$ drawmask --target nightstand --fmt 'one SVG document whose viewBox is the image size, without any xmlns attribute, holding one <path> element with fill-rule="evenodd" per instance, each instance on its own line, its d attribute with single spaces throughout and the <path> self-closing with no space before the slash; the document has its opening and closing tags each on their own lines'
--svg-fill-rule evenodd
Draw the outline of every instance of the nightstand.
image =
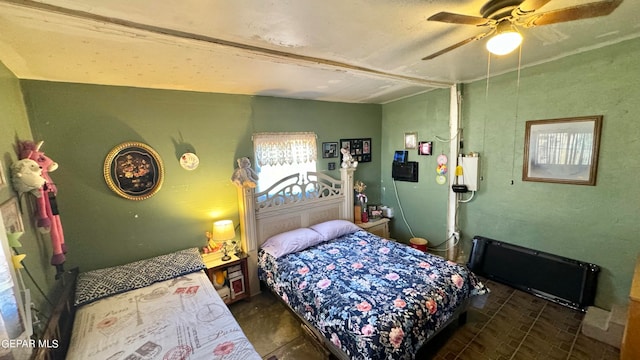
<svg viewBox="0 0 640 360">
<path fill-rule="evenodd" d="M 247 261 L 248 255 L 241 253 L 237 255 L 230 255 L 232 259 L 225 261 L 222 260 L 219 254 L 202 254 L 202 258 L 206 268 L 206 272 L 209 279 L 212 283 L 215 283 L 215 271 L 227 270 L 227 283 L 229 296 L 221 296 L 226 304 L 230 304 L 249 297 L 250 292 L 249 287 L 249 281 L 247 265 Z"/>
<path fill-rule="evenodd" d="M 390 237 L 389 228 L 388 224 L 390 220 L 389 218 L 382 218 L 378 219 L 375 219 L 365 223 L 356 223 L 356 225 L 365 230 L 369 232 L 379 236 L 387 239 Z"/>
</svg>

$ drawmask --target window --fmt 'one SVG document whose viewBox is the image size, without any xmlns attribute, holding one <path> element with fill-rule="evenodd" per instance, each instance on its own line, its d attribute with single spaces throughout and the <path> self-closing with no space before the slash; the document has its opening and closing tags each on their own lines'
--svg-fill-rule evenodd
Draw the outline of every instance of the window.
<svg viewBox="0 0 640 360">
<path fill-rule="evenodd" d="M 297 173 L 302 173 L 310 171 L 315 172 L 317 155 L 316 138 L 315 133 L 264 133 L 254 134 L 253 138 L 256 168 L 259 178 L 257 188 L 258 191 L 263 191 L 267 189 L 276 182 L 286 176 Z"/>
</svg>

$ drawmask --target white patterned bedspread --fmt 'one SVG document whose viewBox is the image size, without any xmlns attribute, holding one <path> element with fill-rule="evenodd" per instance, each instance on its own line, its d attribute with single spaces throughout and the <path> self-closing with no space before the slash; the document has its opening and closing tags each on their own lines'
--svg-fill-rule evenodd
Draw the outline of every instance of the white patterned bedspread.
<svg viewBox="0 0 640 360">
<path fill-rule="evenodd" d="M 164 360 L 227 359 L 232 360 L 261 359 L 220 297 L 203 271 L 199 271 L 106 298 L 80 307 L 77 311 L 67 360 L 105 359 L 114 360 L 142 360 L 159 359 Z"/>
</svg>

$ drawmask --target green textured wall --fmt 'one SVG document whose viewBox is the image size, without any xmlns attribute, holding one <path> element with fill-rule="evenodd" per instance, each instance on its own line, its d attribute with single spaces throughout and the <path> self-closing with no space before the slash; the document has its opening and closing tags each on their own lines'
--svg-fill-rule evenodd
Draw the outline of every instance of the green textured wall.
<svg viewBox="0 0 640 360">
<path fill-rule="evenodd" d="M 601 267 L 596 302 L 597 307 L 610 308 L 613 303 L 626 302 L 636 257 L 640 251 L 639 231 L 640 193 L 635 187 L 640 170 L 638 159 L 640 152 L 640 126 L 637 115 L 640 111 L 640 87 L 636 82 L 640 67 L 640 40 L 636 39 L 522 70 L 518 89 L 517 72 L 490 77 L 488 89 L 485 80 L 463 86 L 463 106 L 464 152 L 480 152 L 482 183 L 473 201 L 460 205 L 459 222 L 463 237 L 463 247 L 467 255 L 473 235 L 480 235 L 596 264 Z M 589 186 L 528 182 L 521 181 L 525 121 L 572 117 L 585 115 L 604 115 L 596 186 Z M 383 138 L 394 139 L 398 136 L 393 124 L 403 124 L 405 129 L 416 127 L 442 128 L 440 119 L 445 109 L 444 104 L 431 111 L 434 94 L 425 94 L 383 106 Z M 447 206 L 443 200 L 429 202 L 424 200 L 429 184 L 420 184 L 412 198 L 422 197 L 421 201 L 406 200 L 404 212 L 419 213 L 432 206 L 438 207 L 435 213 L 444 214 Z M 413 222 L 417 226 L 434 221 L 430 215 Z M 448 93 L 442 92 L 443 103 L 448 101 Z M 383 166 L 383 181 L 389 179 Z M 444 232 L 434 240 L 443 240 Z"/>
<path fill-rule="evenodd" d="M 192 246 L 203 246 L 205 242 L 204 232 L 210 229 L 211 220 L 228 218 L 238 222 L 237 190 L 230 180 L 237 157 L 252 156 L 251 133 L 265 131 L 314 131 L 318 136 L 318 148 L 324 141 L 335 141 L 344 137 L 372 137 L 374 145 L 380 143 L 381 106 L 350 104 L 232 95 L 31 81 L 22 81 L 34 138 L 45 140 L 45 152 L 60 163 L 60 168 L 53 176 L 58 186 L 59 205 L 69 251 L 67 256 L 69 264 L 78 265 L 82 271 L 119 264 Z M 153 147 L 163 159 L 166 174 L 162 188 L 155 196 L 143 201 L 132 201 L 121 198 L 109 190 L 103 178 L 102 166 L 106 155 L 115 145 L 127 141 L 141 141 Z M 379 150 L 374 149 L 374 162 L 362 165 L 357 173 L 366 181 L 379 184 L 380 165 Z M 190 172 L 179 167 L 178 156 L 187 150 L 193 151 L 200 157 L 200 167 Z M 320 159 L 318 169 L 326 171 L 328 159 Z M 331 175 L 339 177 L 337 169 Z"/>
<path fill-rule="evenodd" d="M 449 149 L 449 106 L 449 89 L 442 89 L 383 105 L 383 121 L 382 125 L 384 142 L 383 146 L 381 179 L 382 185 L 382 203 L 394 208 L 395 216 L 391 223 L 392 237 L 403 242 L 408 242 L 411 237 L 420 237 L 428 239 L 432 246 L 442 242 L 446 236 L 446 214 L 448 194 L 448 186 L 436 184 L 437 156 L 442 153 L 448 153 Z M 394 181 L 391 176 L 393 157 L 395 150 L 404 150 L 404 136 L 405 132 L 418 132 L 418 141 L 433 141 L 432 156 L 418 155 L 418 150 L 409 150 L 409 161 L 418 161 L 419 179 L 418 183 L 399 181 Z"/>
<path fill-rule="evenodd" d="M 17 139 L 31 139 L 31 131 L 18 79 L 0 62 L 0 114 L 0 122 L 2 130 L 0 132 L 0 164 L 3 168 L 8 185 L 0 189 L 0 203 L 4 203 L 17 195 L 10 184 L 10 165 L 18 159 L 16 152 Z M 31 289 L 31 296 L 37 309 L 46 312 L 48 304 L 45 298 L 50 296 L 50 291 L 54 283 L 55 269 L 49 264 L 51 255 L 51 248 L 48 235 L 39 233 L 34 226 L 35 221 L 31 215 L 33 200 L 28 194 L 21 199 L 22 209 L 22 219 L 25 229 L 25 234 L 19 239 L 23 246 L 18 248 L 19 252 L 28 255 L 22 262 L 32 275 L 38 287 L 34 286 L 32 279 L 22 270 L 25 285 Z M 39 286 L 44 294 L 37 290 Z"/>
</svg>

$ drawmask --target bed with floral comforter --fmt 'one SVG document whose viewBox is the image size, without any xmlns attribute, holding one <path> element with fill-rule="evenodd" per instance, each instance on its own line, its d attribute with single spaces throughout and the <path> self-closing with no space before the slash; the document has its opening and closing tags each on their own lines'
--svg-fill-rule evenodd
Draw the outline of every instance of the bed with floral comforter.
<svg viewBox="0 0 640 360">
<path fill-rule="evenodd" d="M 433 255 L 427 254 L 400 243 L 384 239 L 364 231 L 356 231 L 276 258 L 262 248 L 259 253 L 259 277 L 300 316 L 313 326 L 337 348 L 353 359 L 413 359 L 419 348 L 454 317 L 472 296 L 483 294 L 488 290 L 471 271 L 465 267 Z"/>
</svg>

